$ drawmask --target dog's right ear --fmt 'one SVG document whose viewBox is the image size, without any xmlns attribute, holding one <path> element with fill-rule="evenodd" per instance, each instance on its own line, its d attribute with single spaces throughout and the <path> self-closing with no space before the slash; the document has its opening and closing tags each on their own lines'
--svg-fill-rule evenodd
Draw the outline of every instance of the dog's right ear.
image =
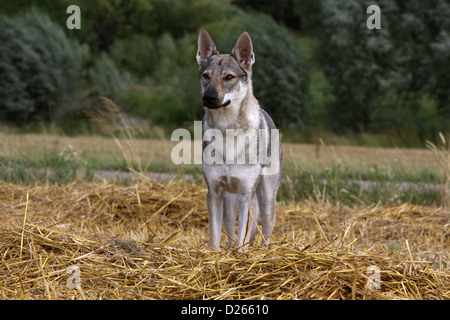
<svg viewBox="0 0 450 320">
<path fill-rule="evenodd" d="M 201 29 L 198 40 L 198 49 L 196 58 L 198 63 L 199 67 L 202 67 L 205 62 L 213 55 L 218 53 L 216 49 L 216 47 L 212 39 L 208 33 L 205 29 Z"/>
</svg>

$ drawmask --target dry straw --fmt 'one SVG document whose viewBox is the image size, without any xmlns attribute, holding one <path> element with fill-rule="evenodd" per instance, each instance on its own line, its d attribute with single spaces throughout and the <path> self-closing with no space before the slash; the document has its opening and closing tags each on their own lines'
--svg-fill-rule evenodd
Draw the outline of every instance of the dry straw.
<svg viewBox="0 0 450 320">
<path fill-rule="evenodd" d="M 427 140 L 427 146 L 433 153 L 436 162 L 440 171 L 440 176 L 442 177 L 443 207 L 450 210 L 450 134 L 447 134 L 447 140 L 444 135 L 444 134 L 440 132 L 439 137 L 440 142 L 437 146 L 431 142 Z"/>
<path fill-rule="evenodd" d="M 449 251 L 450 225 L 448 212 L 441 209 L 409 205 L 393 207 L 376 207 L 346 208 L 314 203 L 280 205 L 272 244 L 268 246 L 253 246 L 244 254 L 233 248 L 212 252 L 207 249 L 208 232 L 205 188 L 175 180 L 165 185 L 149 180 L 140 180 L 135 185 L 123 186 L 107 183 L 85 183 L 80 181 L 66 186 L 47 185 L 23 186 L 0 184 L 1 231 L 0 246 L 0 298 L 5 299 L 317 299 L 450 299 Z M 79 289 L 68 286 L 78 276 Z"/>
</svg>

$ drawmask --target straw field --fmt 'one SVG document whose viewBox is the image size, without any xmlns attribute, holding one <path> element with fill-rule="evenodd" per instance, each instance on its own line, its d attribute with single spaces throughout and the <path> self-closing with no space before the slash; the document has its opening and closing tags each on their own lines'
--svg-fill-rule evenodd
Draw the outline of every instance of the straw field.
<svg viewBox="0 0 450 320">
<path fill-rule="evenodd" d="M 64 186 L 40 184 L 25 186 L 4 183 L 0 184 L 0 298 L 5 299 L 319 299 L 450 299 L 449 247 L 450 237 L 450 218 L 448 212 L 438 207 L 428 207 L 405 204 L 398 206 L 364 206 L 351 208 L 312 201 L 279 204 L 273 240 L 269 246 L 253 245 L 246 253 L 239 253 L 234 247 L 217 252 L 209 251 L 207 246 L 208 230 L 205 188 L 178 179 L 164 185 L 148 179 L 138 179 L 135 183 L 127 185 L 108 183 L 89 183 L 78 181 Z"/>
</svg>

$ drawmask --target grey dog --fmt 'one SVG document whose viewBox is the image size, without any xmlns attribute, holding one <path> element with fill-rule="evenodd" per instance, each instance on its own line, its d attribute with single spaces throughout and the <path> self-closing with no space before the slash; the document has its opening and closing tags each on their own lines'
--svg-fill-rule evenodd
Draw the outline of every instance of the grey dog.
<svg viewBox="0 0 450 320">
<path fill-rule="evenodd" d="M 239 250 L 246 250 L 248 244 L 254 240 L 257 230 L 263 235 L 263 243 L 269 243 L 276 219 L 276 199 L 281 177 L 281 166 L 282 154 L 278 131 L 272 119 L 260 106 L 253 93 L 252 82 L 252 66 L 255 60 L 251 38 L 247 31 L 241 34 L 230 54 L 219 54 L 212 39 L 205 29 L 199 32 L 197 59 L 201 77 L 202 101 L 205 111 L 203 122 L 204 135 L 203 148 L 203 172 L 208 189 L 207 200 L 210 230 L 209 243 L 210 248 L 216 250 L 220 248 L 221 229 L 223 221 L 230 246 L 237 245 Z M 236 243 L 235 228 L 239 208 L 238 238 Z M 226 145 L 218 138 L 217 133 L 222 134 L 226 139 Z M 224 161 L 212 161 L 206 158 L 209 156 Z M 261 215 L 261 230 L 256 226 Z M 213 130 L 215 140 L 206 132 Z"/>
</svg>

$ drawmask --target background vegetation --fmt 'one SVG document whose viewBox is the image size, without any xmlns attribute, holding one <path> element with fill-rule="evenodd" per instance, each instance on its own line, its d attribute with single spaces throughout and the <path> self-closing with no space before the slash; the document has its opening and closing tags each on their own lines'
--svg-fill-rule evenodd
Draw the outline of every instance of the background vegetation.
<svg viewBox="0 0 450 320">
<path fill-rule="evenodd" d="M 448 202 L 449 179 L 450 77 L 450 3 L 445 0 L 418 1 L 386 0 L 323 0 L 319 1 L 297 0 L 223 0 L 219 1 L 199 0 L 19 0 L 12 2 L 0 2 L 0 163 L 0 180 L 28 184 L 36 181 L 66 184 L 80 177 L 91 182 L 99 171 L 114 171 L 167 172 L 192 176 L 195 181 L 201 181 L 201 168 L 197 166 L 176 167 L 168 162 L 168 154 L 161 155 L 161 149 L 171 149 L 170 144 L 138 139 L 169 137 L 173 128 L 192 128 L 193 121 L 202 118 L 198 69 L 195 60 L 198 31 L 204 27 L 210 32 L 220 52 L 230 52 L 239 34 L 244 30 L 250 32 L 254 44 L 256 59 L 253 78 L 256 96 L 281 129 L 286 148 L 280 199 L 295 200 L 310 198 L 347 204 L 412 202 L 419 204 Z M 381 7 L 381 30 L 368 30 L 366 9 L 372 3 Z M 81 8 L 81 30 L 66 28 L 67 7 L 73 3 Z M 373 148 L 373 147 L 435 147 L 430 150 L 400 151 Z M 98 140 L 91 135 L 112 134 L 124 140 Z M 68 144 L 56 137 L 48 140 L 49 136 L 78 136 Z M 358 145 L 372 148 L 335 149 L 337 145 Z M 86 138 L 80 136 L 89 136 L 85 145 L 74 150 L 72 146 Z M 108 110 L 102 97 L 111 98 Z M 28 134 L 43 131 L 47 134 L 35 136 Z M 285 142 L 315 144 L 299 146 Z"/>
<path fill-rule="evenodd" d="M 325 0 L 312 2 L 305 0 L 261 1 L 247 0 L 225 1 L 190 0 L 147 0 L 51 1 L 18 0 L 0 3 L 0 116 L 2 121 L 20 125 L 34 123 L 39 120 L 57 120 L 68 133 L 80 124 L 73 119 L 84 120 L 84 110 L 98 109 L 98 96 L 110 97 L 128 114 L 162 127 L 182 125 L 202 117 L 203 111 L 199 102 L 198 70 L 194 61 L 198 30 L 203 26 L 211 32 L 220 52 L 229 52 L 241 31 L 248 30 L 254 42 L 256 57 L 254 84 L 257 97 L 293 141 L 311 142 L 328 133 L 349 136 L 362 133 L 389 136 L 380 143 L 386 145 L 423 146 L 426 139 L 436 139 L 438 132 L 447 130 L 450 122 L 450 32 L 450 3 L 444 0 L 434 0 L 424 3 L 418 0 L 404 1 Z M 366 29 L 366 7 L 375 3 L 381 7 L 381 30 Z M 66 29 L 67 8 L 71 3 L 81 7 L 82 30 Z"/>
</svg>

